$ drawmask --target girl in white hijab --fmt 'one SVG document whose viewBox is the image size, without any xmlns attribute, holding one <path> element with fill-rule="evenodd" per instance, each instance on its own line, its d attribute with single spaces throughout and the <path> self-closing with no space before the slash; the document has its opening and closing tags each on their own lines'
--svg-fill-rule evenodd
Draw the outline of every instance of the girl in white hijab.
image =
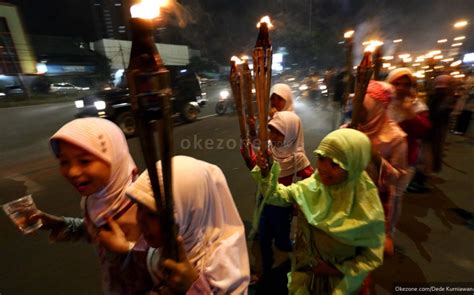
<svg viewBox="0 0 474 295">
<path fill-rule="evenodd" d="M 273 85 L 270 91 L 270 98 L 271 108 L 270 113 L 272 117 L 275 112 L 285 111 L 289 111 L 294 112 L 293 100 L 293 96 L 291 88 L 286 84 L 282 83 L 278 83 Z"/>
<path fill-rule="evenodd" d="M 217 166 L 186 156 L 175 156 L 172 161 L 173 167 L 173 190 L 175 217 L 181 239 L 179 243 L 184 249 L 188 261 L 177 263 L 171 260 L 164 261 L 163 265 L 172 275 L 163 281 L 160 262 L 160 248 L 163 242 L 161 239 L 156 206 L 147 172 L 143 173 L 134 184 L 129 187 L 126 194 L 139 206 L 137 218 L 146 240 L 157 249 L 151 249 L 148 256 L 148 266 L 156 285 L 162 284 L 173 292 L 184 291 L 188 294 L 246 294 L 249 281 L 249 264 L 244 227 L 235 205 L 224 175 Z M 161 171 L 161 163 L 157 162 L 157 169 Z M 146 218 L 151 214 L 152 218 Z"/>
<path fill-rule="evenodd" d="M 76 189 L 82 196 L 81 205 L 84 212 L 84 218 L 60 217 L 41 212 L 36 217 L 42 219 L 45 230 L 51 230 L 50 240 L 55 242 L 66 241 L 84 240 L 96 244 L 101 266 L 103 291 L 106 294 L 137 294 L 149 291 L 152 287 L 152 281 L 146 269 L 146 260 L 138 261 L 139 251 L 132 250 L 141 234 L 136 222 L 136 207 L 125 195 L 125 190 L 135 179 L 137 175 L 137 169 L 128 149 L 125 137 L 120 129 L 113 123 L 105 119 L 95 118 L 83 118 L 71 121 L 65 125 L 51 137 L 50 142 L 52 149 L 60 164 L 60 172 Z M 124 238 L 126 244 L 116 244 L 117 237 Z"/>
</svg>

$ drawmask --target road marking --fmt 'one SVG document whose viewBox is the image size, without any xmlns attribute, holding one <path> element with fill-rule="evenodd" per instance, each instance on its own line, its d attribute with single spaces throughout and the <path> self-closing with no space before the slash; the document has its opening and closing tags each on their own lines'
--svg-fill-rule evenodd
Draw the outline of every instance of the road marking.
<svg viewBox="0 0 474 295">
<path fill-rule="evenodd" d="M 217 116 L 217 114 L 210 114 L 212 115 L 201 116 L 203 117 L 198 117 L 198 119 L 203 119 L 211 117 Z"/>
</svg>

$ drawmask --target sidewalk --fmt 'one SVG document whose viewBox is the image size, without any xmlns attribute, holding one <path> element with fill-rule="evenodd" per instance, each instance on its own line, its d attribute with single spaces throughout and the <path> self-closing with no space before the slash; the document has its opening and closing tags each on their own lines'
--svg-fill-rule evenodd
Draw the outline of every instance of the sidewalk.
<svg viewBox="0 0 474 295">
<path fill-rule="evenodd" d="M 406 193 L 403 202 L 402 213 L 395 238 L 396 254 L 385 260 L 384 265 L 374 272 L 374 278 L 376 294 L 392 294 L 396 284 L 401 282 L 416 283 L 449 282 L 474 282 L 474 276 L 474 225 L 469 223 L 469 219 L 473 217 L 474 209 L 473 195 L 474 189 L 474 128 L 465 136 L 448 135 L 442 172 L 431 177 L 428 184 L 432 188 L 430 192 L 419 194 Z"/>
</svg>

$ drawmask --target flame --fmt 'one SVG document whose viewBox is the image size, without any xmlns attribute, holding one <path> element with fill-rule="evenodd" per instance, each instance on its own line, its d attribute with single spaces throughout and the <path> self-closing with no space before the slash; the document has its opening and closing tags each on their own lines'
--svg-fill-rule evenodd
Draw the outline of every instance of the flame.
<svg viewBox="0 0 474 295">
<path fill-rule="evenodd" d="M 232 56 L 231 61 L 235 62 L 236 65 L 242 64 L 243 63 L 241 59 L 240 59 L 236 56 Z"/>
<path fill-rule="evenodd" d="M 267 23 L 267 25 L 268 29 L 269 29 L 273 28 L 273 24 L 272 24 L 270 19 L 269 16 L 265 16 L 263 17 L 262 17 L 260 21 L 257 24 L 257 28 L 260 28 L 260 24 L 263 23 Z"/>
<path fill-rule="evenodd" d="M 248 57 L 250 56 L 244 55 L 240 57 L 240 58 L 242 62 L 243 63 L 247 62 L 250 58 Z"/>
<path fill-rule="evenodd" d="M 352 37 L 354 33 L 354 30 L 351 30 L 344 33 L 344 38 L 345 38 L 347 39 Z"/>
<path fill-rule="evenodd" d="M 384 44 L 382 41 L 375 40 L 371 40 L 370 42 L 369 40 L 369 45 L 365 48 L 365 52 L 373 52 L 377 49 L 376 48 Z"/>
<path fill-rule="evenodd" d="M 135 18 L 152 19 L 157 18 L 160 14 L 160 7 L 164 7 L 168 4 L 168 0 L 142 0 L 142 1 L 132 6 L 130 10 L 132 17 Z"/>
</svg>

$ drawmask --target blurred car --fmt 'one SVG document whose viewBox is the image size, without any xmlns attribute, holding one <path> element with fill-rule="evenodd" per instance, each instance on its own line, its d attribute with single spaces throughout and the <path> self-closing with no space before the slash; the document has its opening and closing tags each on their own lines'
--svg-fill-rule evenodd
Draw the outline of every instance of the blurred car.
<svg viewBox="0 0 474 295">
<path fill-rule="evenodd" d="M 24 89 L 19 85 L 12 85 L 14 86 L 9 86 L 5 87 L 3 92 L 0 93 L 0 96 L 8 96 L 23 95 L 24 93 Z"/>
<path fill-rule="evenodd" d="M 119 126 L 126 136 L 130 137 L 136 135 L 136 123 L 131 108 L 129 97 L 129 90 L 126 88 L 114 88 L 100 91 L 75 101 L 75 105 L 78 111 L 75 117 L 101 117 L 106 118 L 114 122 Z M 183 69 L 175 71 L 172 67 L 167 67 L 170 71 L 172 91 L 172 109 L 174 114 L 178 114 L 186 122 L 192 122 L 196 120 L 201 108 L 205 105 L 207 101 L 202 92 L 198 78 L 194 73 Z M 151 110 L 154 107 L 150 106 Z"/>
<path fill-rule="evenodd" d="M 89 90 L 91 88 L 87 87 L 81 87 L 74 85 L 70 83 L 52 83 L 50 86 L 50 92 L 53 93 L 72 92 Z"/>
</svg>

